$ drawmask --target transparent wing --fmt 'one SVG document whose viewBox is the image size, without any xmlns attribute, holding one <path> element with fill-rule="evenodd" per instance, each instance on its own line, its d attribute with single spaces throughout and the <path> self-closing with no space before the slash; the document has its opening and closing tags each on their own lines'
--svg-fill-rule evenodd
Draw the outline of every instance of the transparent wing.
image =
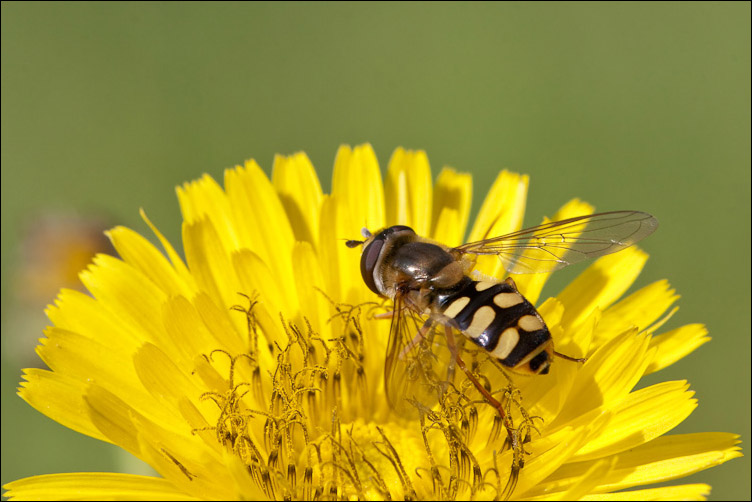
<svg viewBox="0 0 752 502">
<path fill-rule="evenodd" d="M 658 226 L 658 220 L 649 214 L 637 211 L 616 211 L 578 217 L 547 223 L 501 236 L 465 244 L 454 249 L 458 254 L 498 255 L 509 273 L 536 273 L 553 271 L 578 262 L 616 252 L 631 246 L 651 234 Z"/>
<path fill-rule="evenodd" d="M 447 365 L 451 360 L 445 341 L 436 328 L 442 326 L 430 317 L 420 315 L 410 304 L 407 298 L 398 294 L 394 300 L 394 310 L 392 318 L 385 362 L 385 391 L 391 407 L 399 413 L 414 415 L 417 411 L 411 401 L 416 401 L 429 408 L 436 403 L 446 381 Z"/>
</svg>

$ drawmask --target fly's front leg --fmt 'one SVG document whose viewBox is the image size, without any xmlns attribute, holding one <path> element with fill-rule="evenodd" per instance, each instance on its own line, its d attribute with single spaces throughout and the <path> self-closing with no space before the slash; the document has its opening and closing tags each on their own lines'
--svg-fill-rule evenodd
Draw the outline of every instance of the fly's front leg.
<svg viewBox="0 0 752 502">
<path fill-rule="evenodd" d="M 433 320 L 429 318 L 419 330 L 411 341 L 403 348 L 399 354 L 399 358 L 402 359 L 425 338 L 425 336 L 434 324 Z M 381 320 L 386 319 L 390 319 L 397 315 L 397 311 L 390 311 L 374 315 L 373 318 Z"/>
<path fill-rule="evenodd" d="M 393 311 L 384 312 L 379 314 L 375 314 L 373 315 L 373 319 L 382 320 L 387 319 L 391 319 L 396 315 L 396 311 L 392 310 Z"/>
<path fill-rule="evenodd" d="M 422 342 L 426 335 L 433 325 L 433 321 L 429 318 L 418 331 L 414 338 L 403 348 L 399 355 L 399 358 L 402 359 L 415 347 Z"/>
</svg>

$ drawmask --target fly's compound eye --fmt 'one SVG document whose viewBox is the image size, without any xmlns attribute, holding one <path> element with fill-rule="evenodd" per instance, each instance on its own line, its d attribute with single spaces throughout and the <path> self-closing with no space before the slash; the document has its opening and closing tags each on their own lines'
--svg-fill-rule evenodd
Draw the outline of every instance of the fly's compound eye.
<svg viewBox="0 0 752 502">
<path fill-rule="evenodd" d="M 361 273 L 364 281 L 370 290 L 377 294 L 380 294 L 376 286 L 373 273 L 374 273 L 375 267 L 385 242 L 385 237 L 379 235 L 369 244 L 365 248 L 362 253 L 361 260 Z"/>
</svg>

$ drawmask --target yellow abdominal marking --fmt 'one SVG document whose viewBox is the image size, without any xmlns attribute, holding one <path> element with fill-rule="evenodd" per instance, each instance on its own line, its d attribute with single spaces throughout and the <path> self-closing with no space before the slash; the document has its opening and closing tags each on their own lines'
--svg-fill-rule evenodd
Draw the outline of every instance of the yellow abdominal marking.
<svg viewBox="0 0 752 502">
<path fill-rule="evenodd" d="M 455 318 L 460 312 L 470 301 L 470 297 L 462 297 L 453 301 L 444 312 L 444 315 L 451 318 Z"/>
<path fill-rule="evenodd" d="M 518 326 L 524 330 L 530 332 L 539 330 L 544 327 L 543 323 L 538 317 L 531 315 L 526 315 L 521 317 L 518 321 Z"/>
<path fill-rule="evenodd" d="M 495 285 L 495 283 L 486 281 L 480 281 L 482 282 L 477 282 L 475 286 L 476 291 L 480 292 L 485 290 Z"/>
<path fill-rule="evenodd" d="M 473 316 L 472 322 L 465 331 L 467 335 L 473 338 L 477 338 L 485 331 L 495 318 L 495 312 L 493 308 L 489 306 L 483 306 L 477 310 Z"/>
<path fill-rule="evenodd" d="M 510 293 L 500 293 L 494 296 L 493 300 L 496 305 L 502 308 L 508 308 L 519 304 L 523 302 L 523 296 L 516 292 L 512 292 Z"/>
<path fill-rule="evenodd" d="M 518 330 L 514 327 L 510 327 L 503 331 L 500 336 L 497 344 L 491 354 L 500 359 L 505 359 L 516 346 L 520 338 Z"/>
</svg>

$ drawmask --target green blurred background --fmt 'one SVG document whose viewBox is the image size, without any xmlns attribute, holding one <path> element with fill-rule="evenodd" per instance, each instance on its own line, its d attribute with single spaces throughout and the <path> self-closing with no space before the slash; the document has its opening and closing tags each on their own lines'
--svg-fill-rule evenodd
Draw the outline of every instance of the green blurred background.
<svg viewBox="0 0 752 502">
<path fill-rule="evenodd" d="M 173 243 L 179 243 L 180 218 L 173 187 L 207 172 L 221 181 L 223 169 L 253 156 L 269 174 L 274 154 L 305 150 L 315 164 L 327 192 L 337 145 L 371 142 L 384 169 L 395 146 L 426 149 L 435 175 L 444 164 L 474 174 L 475 211 L 499 169 L 507 168 L 532 175 L 526 224 L 535 224 L 572 197 L 584 198 L 601 210 L 640 209 L 657 215 L 662 228 L 643 245 L 652 256 L 636 286 L 666 277 L 682 296 L 679 310 L 666 328 L 693 322 L 707 323 L 713 341 L 650 380 L 689 379 L 701 406 L 674 432 L 725 431 L 739 433 L 746 442 L 750 432 L 750 3 L 671 3 L 336 4 L 2 3 L 2 8 L 2 378 L 2 483 L 24 476 L 57 472 L 118 470 L 124 463 L 116 448 L 70 432 L 33 410 L 15 395 L 21 367 L 35 364 L 33 357 L 18 357 L 5 349 L 7 339 L 41 337 L 42 319 L 26 334 L 18 327 L 25 282 L 17 280 L 25 256 L 18 244 L 34 215 L 75 211 L 148 232 L 137 211 L 141 206 Z M 711 483 L 715 500 L 751 498 L 748 456 L 682 481 Z M 581 269 L 562 272 L 544 294 L 553 294 Z M 38 314 L 54 297 L 54 290 L 32 311 Z"/>
</svg>

